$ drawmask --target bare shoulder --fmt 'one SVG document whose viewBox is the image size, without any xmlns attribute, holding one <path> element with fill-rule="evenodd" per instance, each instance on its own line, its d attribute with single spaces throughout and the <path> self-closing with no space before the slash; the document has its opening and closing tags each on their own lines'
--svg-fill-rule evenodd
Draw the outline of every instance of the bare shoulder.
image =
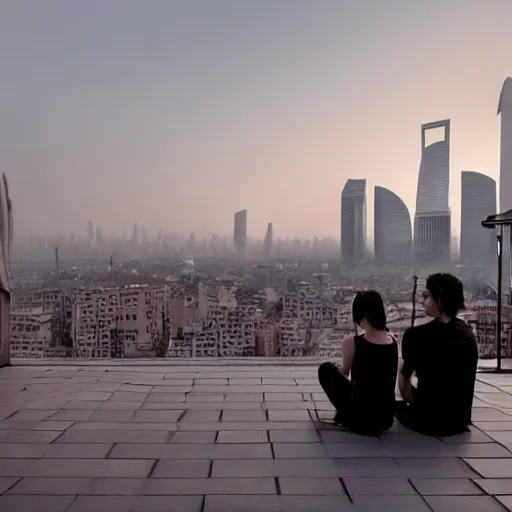
<svg viewBox="0 0 512 512">
<path fill-rule="evenodd" d="M 355 341 L 353 336 L 345 338 L 342 342 L 342 348 L 345 349 L 350 349 L 354 347 Z"/>
</svg>

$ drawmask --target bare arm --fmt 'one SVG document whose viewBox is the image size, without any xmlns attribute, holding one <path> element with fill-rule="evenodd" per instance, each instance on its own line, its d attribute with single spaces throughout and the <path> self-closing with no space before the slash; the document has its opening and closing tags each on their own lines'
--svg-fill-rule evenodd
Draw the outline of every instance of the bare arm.
<svg viewBox="0 0 512 512">
<path fill-rule="evenodd" d="M 353 337 L 351 337 L 344 339 L 341 346 L 342 366 L 342 373 L 348 378 L 350 374 L 353 363 L 355 352 L 355 342 Z"/>
<path fill-rule="evenodd" d="M 416 362 L 415 364 L 416 355 L 414 339 L 410 336 L 410 331 L 407 331 L 404 335 L 402 342 L 402 355 L 403 359 L 399 360 L 399 389 L 403 400 L 410 404 L 413 402 L 413 387 L 411 381 L 412 375 L 416 368 Z"/>
<path fill-rule="evenodd" d="M 399 377 L 398 375 L 400 393 L 404 401 L 410 404 L 413 402 L 413 396 L 412 385 L 410 377 L 406 378 L 402 372 L 403 364 L 403 360 L 400 360 L 399 363 Z"/>
</svg>

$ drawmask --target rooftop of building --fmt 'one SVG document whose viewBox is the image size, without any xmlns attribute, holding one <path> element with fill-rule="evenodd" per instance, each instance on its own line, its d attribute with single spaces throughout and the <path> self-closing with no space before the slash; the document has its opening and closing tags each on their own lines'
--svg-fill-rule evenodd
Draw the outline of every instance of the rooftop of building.
<svg viewBox="0 0 512 512">
<path fill-rule="evenodd" d="M 378 437 L 360 437 L 324 422 L 334 414 L 316 380 L 316 362 L 307 361 L 215 360 L 201 362 L 133 361 L 76 362 L 18 362 L 0 370 L 0 511 L 77 512 L 91 511 L 114 512 L 204 512 L 397 511 L 500 511 L 512 509 L 512 375 L 479 374 L 475 394 L 472 432 L 451 438 L 427 438 L 395 424 L 391 431 Z"/>
</svg>

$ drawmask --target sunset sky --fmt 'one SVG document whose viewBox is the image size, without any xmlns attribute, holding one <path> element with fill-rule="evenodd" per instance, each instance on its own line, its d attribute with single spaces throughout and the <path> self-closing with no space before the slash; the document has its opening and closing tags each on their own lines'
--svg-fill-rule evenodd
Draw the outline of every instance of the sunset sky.
<svg viewBox="0 0 512 512">
<path fill-rule="evenodd" d="M 512 2 L 508 0 L 174 0 L 2 0 L 0 6 L 0 163 L 10 182 L 16 235 L 84 233 L 89 219 L 109 233 L 129 231 L 135 220 L 149 229 L 201 235 L 232 233 L 234 211 L 248 209 L 248 235 L 263 236 L 268 222 L 274 222 L 274 236 L 340 236 L 340 192 L 347 178 L 367 178 L 369 235 L 373 227 L 373 187 L 380 184 L 400 195 L 414 214 L 421 145 L 420 124 L 450 117 L 452 138 L 450 199 L 455 234 L 460 232 L 460 170 L 480 171 L 497 179 L 499 171 L 499 118 L 496 114 L 500 90 L 505 77 L 512 74 Z"/>
</svg>

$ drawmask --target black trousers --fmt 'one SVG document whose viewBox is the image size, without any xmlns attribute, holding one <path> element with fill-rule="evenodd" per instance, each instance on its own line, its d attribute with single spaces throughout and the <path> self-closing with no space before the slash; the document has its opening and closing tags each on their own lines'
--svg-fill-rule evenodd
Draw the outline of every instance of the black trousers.
<svg viewBox="0 0 512 512">
<path fill-rule="evenodd" d="M 342 373 L 339 365 L 333 362 L 323 362 L 318 369 L 318 376 L 320 384 L 329 400 L 336 409 L 337 412 L 335 420 L 343 423 L 347 423 L 350 417 L 351 399 L 351 392 L 350 383 L 347 377 Z"/>
</svg>

